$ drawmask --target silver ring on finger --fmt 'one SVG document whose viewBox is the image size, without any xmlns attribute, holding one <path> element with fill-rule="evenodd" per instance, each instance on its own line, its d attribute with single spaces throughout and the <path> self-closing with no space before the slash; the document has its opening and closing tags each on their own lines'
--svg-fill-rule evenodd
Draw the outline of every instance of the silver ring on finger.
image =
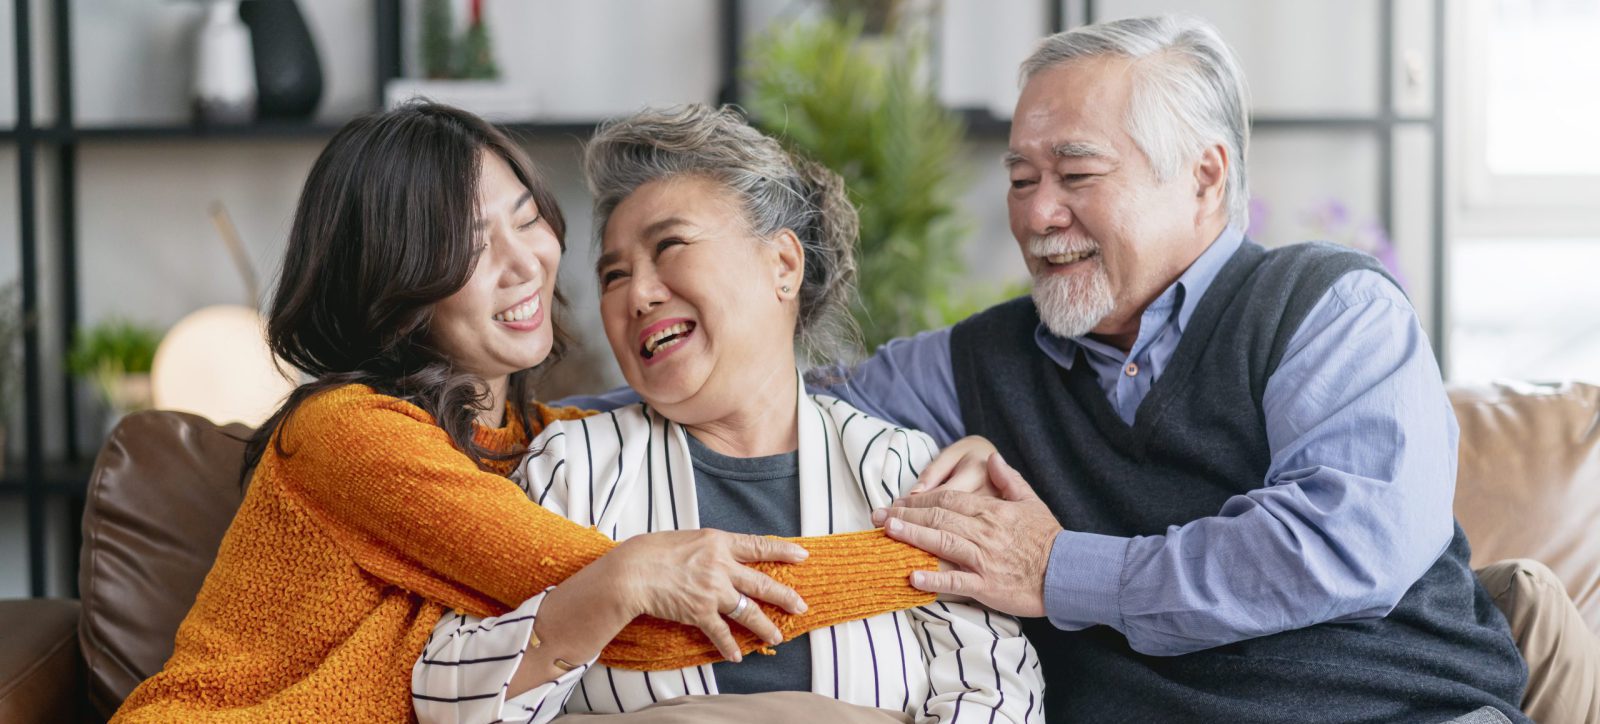
<svg viewBox="0 0 1600 724">
<path fill-rule="evenodd" d="M 751 603 L 750 599 L 741 593 L 738 600 L 733 609 L 725 614 L 728 618 L 737 619 L 750 607 Z"/>
</svg>

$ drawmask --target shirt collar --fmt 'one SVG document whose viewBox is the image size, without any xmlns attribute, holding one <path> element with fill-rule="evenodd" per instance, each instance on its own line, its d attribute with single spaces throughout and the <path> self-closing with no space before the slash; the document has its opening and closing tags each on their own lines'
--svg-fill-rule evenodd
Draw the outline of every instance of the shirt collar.
<svg viewBox="0 0 1600 724">
<path fill-rule="evenodd" d="M 1172 285 L 1165 289 L 1144 312 L 1141 319 L 1140 340 L 1135 342 L 1136 348 L 1156 330 L 1147 328 L 1153 320 L 1158 324 L 1167 319 L 1174 320 L 1180 334 L 1184 331 L 1198 304 L 1229 259 L 1238 251 L 1244 240 L 1244 233 L 1237 227 L 1230 224 Z M 1042 351 L 1061 367 L 1071 370 L 1078 347 L 1105 354 L 1115 350 L 1108 345 L 1086 337 L 1066 338 L 1056 336 L 1041 322 L 1035 330 L 1035 341 Z"/>
</svg>

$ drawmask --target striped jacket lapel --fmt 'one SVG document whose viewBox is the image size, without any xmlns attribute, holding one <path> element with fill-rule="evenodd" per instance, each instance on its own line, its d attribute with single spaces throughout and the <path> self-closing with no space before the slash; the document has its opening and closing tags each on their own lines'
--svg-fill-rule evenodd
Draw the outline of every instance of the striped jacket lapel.
<svg viewBox="0 0 1600 724">
<path fill-rule="evenodd" d="M 645 448 L 643 457 L 650 462 L 644 481 L 648 487 L 647 497 L 650 520 L 645 532 L 699 528 L 693 465 L 685 432 L 682 426 L 667 419 L 648 406 L 644 406 L 645 434 L 635 436 Z"/>
</svg>

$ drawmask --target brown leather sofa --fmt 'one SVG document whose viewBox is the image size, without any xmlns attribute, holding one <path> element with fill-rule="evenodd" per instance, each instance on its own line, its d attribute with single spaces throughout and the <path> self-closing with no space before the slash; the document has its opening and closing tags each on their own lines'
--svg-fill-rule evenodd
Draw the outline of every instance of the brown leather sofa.
<svg viewBox="0 0 1600 724">
<path fill-rule="evenodd" d="M 170 652 L 175 629 L 194 598 L 243 492 L 237 476 L 246 427 L 218 427 L 196 416 L 170 412 L 146 412 L 129 416 L 115 429 L 96 462 L 85 513 L 79 601 L 41 599 L 0 602 L 0 617 L 15 624 L 0 634 L 0 722 L 95 721 L 108 715 L 142 678 L 159 669 Z M 1600 632 L 1600 538 L 1590 527 L 1600 520 L 1600 387 L 1578 384 L 1540 386 L 1500 384 L 1451 389 L 1462 431 L 1456 512 L 1474 547 L 1474 567 L 1511 557 L 1541 560 L 1559 575 L 1590 629 Z"/>
</svg>

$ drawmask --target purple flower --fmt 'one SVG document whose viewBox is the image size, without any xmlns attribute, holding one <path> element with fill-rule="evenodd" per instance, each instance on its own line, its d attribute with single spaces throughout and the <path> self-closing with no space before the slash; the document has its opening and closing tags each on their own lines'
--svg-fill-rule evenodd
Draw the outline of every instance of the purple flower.
<svg viewBox="0 0 1600 724">
<path fill-rule="evenodd" d="M 1247 237 L 1257 240 L 1264 238 L 1271 214 L 1271 207 L 1269 202 L 1259 197 L 1254 197 L 1250 199 L 1248 206 L 1249 223 L 1245 233 Z"/>
</svg>

